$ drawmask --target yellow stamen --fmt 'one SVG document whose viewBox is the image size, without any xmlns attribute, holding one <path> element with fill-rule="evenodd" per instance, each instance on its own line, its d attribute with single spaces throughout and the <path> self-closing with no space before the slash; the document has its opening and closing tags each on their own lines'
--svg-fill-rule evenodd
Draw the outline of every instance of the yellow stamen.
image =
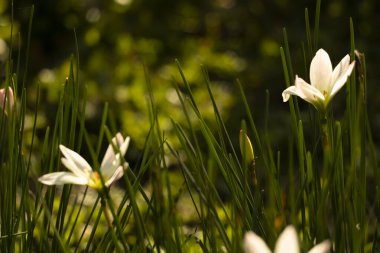
<svg viewBox="0 0 380 253">
<path fill-rule="evenodd" d="M 100 174 L 97 172 L 95 171 L 91 173 L 90 178 L 89 186 L 94 188 L 98 190 L 102 189 L 102 186 Z"/>
</svg>

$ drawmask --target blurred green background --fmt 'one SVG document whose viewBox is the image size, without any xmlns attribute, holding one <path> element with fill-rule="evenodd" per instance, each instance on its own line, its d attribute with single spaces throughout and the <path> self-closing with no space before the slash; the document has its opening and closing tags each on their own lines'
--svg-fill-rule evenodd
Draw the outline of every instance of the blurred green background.
<svg viewBox="0 0 380 253">
<path fill-rule="evenodd" d="M 75 31 L 79 48 L 79 81 L 88 91 L 87 126 L 90 132 L 97 133 L 104 103 L 108 101 L 117 126 L 125 133 L 132 136 L 135 147 L 141 148 L 149 128 L 149 117 L 147 101 L 147 75 L 152 86 L 160 117 L 161 127 L 170 139 L 171 131 L 170 116 L 180 122 L 184 116 L 181 111 L 173 83 L 182 84 L 174 59 L 178 58 L 206 120 L 212 120 L 213 112 L 200 66 L 207 68 L 220 109 L 231 133 L 235 132 L 237 138 L 241 120 L 245 115 L 234 80 L 238 77 L 243 84 L 257 123 L 261 131 L 266 124 L 264 114 L 266 90 L 270 93 L 270 113 L 267 120 L 269 136 L 277 141 L 273 145 L 280 145 L 281 140 L 286 141 L 288 106 L 282 102 L 281 93 L 285 87 L 279 49 L 283 42 L 283 27 L 287 28 L 295 72 L 306 79 L 302 54 L 302 43 L 306 42 L 304 10 L 309 9 L 311 28 L 314 22 L 315 1 L 265 0 L 240 1 L 236 0 L 185 0 L 181 1 L 137 0 L 63 0 L 49 1 L 45 0 L 27 1 L 20 0 L 13 3 L 13 29 L 12 58 L 16 59 L 20 53 L 20 71 L 25 74 L 26 45 L 31 6 L 35 6 L 30 46 L 29 63 L 26 82 L 29 108 L 33 113 L 35 102 L 37 85 L 41 86 L 41 100 L 38 121 L 42 134 L 46 126 L 54 124 L 57 101 L 65 79 L 69 74 L 70 56 L 76 52 Z M 372 126 L 375 130 L 380 127 L 379 101 L 380 95 L 378 86 L 380 50 L 380 18 L 378 14 L 380 3 L 376 0 L 350 1 L 333 0 L 322 1 L 319 46 L 329 52 L 334 66 L 350 50 L 349 31 L 349 17 L 353 17 L 357 49 L 366 54 L 368 70 L 369 106 Z M 10 38 L 12 12 L 11 0 L 0 0 L 0 50 L 1 70 L 4 74 L 5 62 L 8 57 L 11 43 Z M 380 134 L 374 131 L 375 140 L 380 138 Z"/>
</svg>

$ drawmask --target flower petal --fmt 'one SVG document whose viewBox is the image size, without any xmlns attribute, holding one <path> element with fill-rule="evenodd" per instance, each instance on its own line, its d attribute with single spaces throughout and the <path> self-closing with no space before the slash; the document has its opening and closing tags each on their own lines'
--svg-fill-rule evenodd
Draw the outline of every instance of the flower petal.
<svg viewBox="0 0 380 253">
<path fill-rule="evenodd" d="M 334 69 L 332 75 L 331 84 L 334 84 L 338 79 L 346 70 L 348 67 L 350 63 L 350 58 L 348 54 L 339 62 L 339 63 Z"/>
<path fill-rule="evenodd" d="M 105 184 L 106 187 L 108 187 L 115 181 L 116 181 L 123 176 L 124 172 L 124 168 L 127 168 L 123 166 L 119 166 L 115 171 L 115 173 L 109 178 Z"/>
<path fill-rule="evenodd" d="M 310 253 L 325 253 L 329 252 L 331 245 L 330 241 L 328 240 L 326 240 L 321 243 L 315 246 L 309 251 L 307 252 Z"/>
<path fill-rule="evenodd" d="M 78 177 L 87 178 L 87 180 L 90 176 L 90 172 L 89 174 L 87 174 L 83 171 L 77 167 L 77 166 L 73 161 L 73 160 L 62 157 L 61 160 L 62 164 L 68 169 L 75 175 Z"/>
<path fill-rule="evenodd" d="M 348 65 L 346 69 L 342 69 L 343 72 L 341 73 L 333 85 L 332 90 L 331 88 L 330 98 L 332 98 L 343 86 L 346 82 L 348 77 L 351 73 L 354 67 L 355 63 L 355 61 L 354 61 L 349 65 Z"/>
<path fill-rule="evenodd" d="M 287 102 L 289 99 L 291 95 L 295 95 L 301 97 L 301 98 L 303 97 L 303 93 L 299 93 L 302 92 L 295 86 L 291 86 L 289 87 L 283 91 L 282 96 L 283 98 L 283 102 Z"/>
<path fill-rule="evenodd" d="M 89 165 L 85 159 L 75 152 L 67 148 L 63 145 L 59 145 L 60 149 L 62 153 L 65 157 L 61 159 L 61 160 L 65 167 L 72 171 L 73 173 L 79 177 L 81 177 L 88 178 L 92 172 L 91 166 Z"/>
<path fill-rule="evenodd" d="M 297 234 L 295 228 L 292 226 L 287 226 L 283 232 L 282 232 L 277 241 L 275 248 L 274 253 L 289 253 L 287 252 L 295 253 L 299 253 L 299 247 Z"/>
<path fill-rule="evenodd" d="M 296 86 L 300 91 L 298 92 L 302 94 L 302 96 L 301 98 L 310 103 L 314 104 L 317 100 L 323 101 L 326 99 L 325 98 L 321 92 L 321 91 L 304 81 L 303 79 L 296 76 L 296 81 L 295 79 Z"/>
<path fill-rule="evenodd" d="M 315 107 L 319 107 L 323 103 L 325 99 L 322 93 L 316 88 L 312 86 L 296 75 L 295 84 L 294 86 L 291 86 L 282 92 L 283 100 L 285 102 L 289 99 L 290 95 L 295 95 L 314 105 Z"/>
<path fill-rule="evenodd" d="M 246 253 L 271 253 L 270 249 L 268 247 L 262 238 L 255 234 L 254 232 L 250 231 L 245 233 L 243 245 L 244 251 Z"/>
<path fill-rule="evenodd" d="M 130 137 L 128 137 L 130 136 L 126 137 L 120 146 L 120 152 L 123 157 L 127 151 L 127 150 L 129 146 L 130 141 Z"/>
<path fill-rule="evenodd" d="M 310 103 L 318 109 L 322 107 L 323 107 L 325 99 L 325 98 L 320 91 L 303 80 L 303 79 L 296 76 L 295 84 L 297 93 L 298 97 L 299 96 L 306 101 Z"/>
<path fill-rule="evenodd" d="M 330 91 L 330 84 L 333 70 L 332 69 L 332 65 L 329 56 L 326 51 L 322 50 L 324 49 L 319 49 L 316 54 L 312 60 L 310 67 L 310 79 L 311 85 L 318 89 L 322 94 L 327 93 Z"/>
<path fill-rule="evenodd" d="M 71 184 L 86 185 L 88 182 L 85 178 L 76 176 L 72 173 L 68 172 L 56 172 L 52 173 L 46 174 L 38 178 L 38 182 L 39 181 L 44 184 L 49 185 L 56 185 Z"/>
<path fill-rule="evenodd" d="M 126 137 L 125 140 L 123 137 L 119 132 L 112 140 L 112 141 L 119 149 L 120 153 L 115 154 L 112 144 L 109 145 L 107 149 L 104 157 L 101 164 L 101 168 L 100 171 L 101 171 L 104 178 L 109 178 L 114 174 L 116 169 L 120 166 L 121 160 L 121 156 L 124 156 L 128 148 L 130 141 L 130 137 Z"/>
</svg>

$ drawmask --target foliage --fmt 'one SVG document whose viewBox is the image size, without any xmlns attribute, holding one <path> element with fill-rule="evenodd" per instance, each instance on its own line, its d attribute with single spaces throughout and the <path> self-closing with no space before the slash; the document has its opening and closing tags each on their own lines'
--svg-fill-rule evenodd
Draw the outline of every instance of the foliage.
<svg viewBox="0 0 380 253">
<path fill-rule="evenodd" d="M 255 1 L 249 5 L 247 16 L 262 17 L 264 26 L 254 25 L 245 27 L 234 20 L 240 14 L 242 22 L 249 21 L 242 6 L 236 1 L 186 1 L 163 4 L 159 1 L 119 1 L 112 2 L 58 1 L 56 10 L 51 2 L 29 8 L 24 7 L 12 9 L 3 41 L 8 43 L 2 87 L 13 87 L 15 106 L 12 112 L 0 110 L 0 252 L 101 252 L 241 252 L 244 232 L 252 230 L 273 248 L 278 236 L 289 223 L 297 227 L 303 251 L 328 238 L 334 244 L 332 252 L 375 252 L 379 250 L 380 176 L 377 160 L 377 149 L 371 132 L 369 89 L 365 55 L 356 50 L 354 21 L 349 22 L 349 40 L 342 40 L 356 66 L 343 91 L 336 95 L 322 117 L 313 108 L 294 98 L 289 99 L 289 112 L 275 110 L 269 105 L 282 103 L 279 90 L 293 85 L 295 73 L 308 73 L 310 62 L 322 41 L 328 44 L 323 25 L 321 2 L 317 1 L 314 19 L 305 9 L 306 39 L 299 50 L 292 48 L 293 42 L 300 39 L 302 33 L 297 29 L 294 41 L 289 41 L 286 28 L 282 30 L 283 44 L 276 54 L 277 42 L 261 34 L 276 18 L 262 13 L 267 7 Z M 97 172 L 105 148 L 119 130 L 131 136 L 131 148 L 124 159 L 131 163 L 117 185 L 93 189 L 71 185 L 46 187 L 36 180 L 44 174 L 64 170 L 60 158 L 59 145 L 63 145 L 82 155 Z M 261 102 L 251 103 L 247 96 L 253 91 L 245 83 L 259 83 L 264 80 L 264 73 L 281 73 L 273 62 L 277 54 L 282 63 L 284 84 L 280 88 L 267 90 Z M 66 46 L 67 38 L 51 45 L 54 34 L 43 43 L 36 43 L 42 27 L 59 23 L 67 28 L 77 27 L 72 46 Z M 44 55 L 45 46 L 75 52 L 71 57 L 54 55 L 49 61 L 55 62 L 40 71 L 38 61 Z M 13 10 L 28 10 L 29 21 L 25 38 L 13 18 Z M 273 1 L 268 5 L 281 12 L 291 9 L 285 1 Z M 332 57 L 341 57 L 342 48 L 330 50 Z M 345 3 L 327 3 L 328 8 L 343 8 Z M 259 51 L 249 50 L 249 45 L 257 40 Z M 5 12 L 7 3 L 1 0 L 0 11 Z M 239 130 L 246 140 L 239 145 Z M 50 10 L 40 17 L 37 11 Z M 168 62 L 176 54 L 180 60 Z M 241 73 L 244 78 L 232 82 Z M 276 121 L 281 123 L 279 127 L 271 125 Z M 263 60 L 259 65 L 254 55 Z M 167 28 L 180 31 L 170 33 Z M 59 27 L 50 31 L 58 33 Z"/>
</svg>

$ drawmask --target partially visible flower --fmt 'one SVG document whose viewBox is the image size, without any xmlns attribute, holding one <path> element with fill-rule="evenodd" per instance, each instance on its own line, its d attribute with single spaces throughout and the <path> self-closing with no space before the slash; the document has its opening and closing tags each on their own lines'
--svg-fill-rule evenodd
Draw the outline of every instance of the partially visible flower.
<svg viewBox="0 0 380 253">
<path fill-rule="evenodd" d="M 310 103 L 321 112 L 325 111 L 330 101 L 346 82 L 354 67 L 355 61 L 350 62 L 350 58 L 348 53 L 333 70 L 329 55 L 323 49 L 319 49 L 312 60 L 310 67 L 310 84 L 300 78 L 296 74 L 295 85 L 289 87 L 283 91 L 282 96 L 284 102 L 288 101 L 291 95 L 295 95 Z"/>
<path fill-rule="evenodd" d="M 64 157 L 60 158 L 64 166 L 72 172 L 55 172 L 43 175 L 38 180 L 42 183 L 48 185 L 59 185 L 68 184 L 87 185 L 98 190 L 102 188 L 102 185 L 99 173 L 93 170 L 86 160 L 78 154 L 62 145 L 59 145 L 60 149 Z M 130 140 L 130 136 L 125 138 L 119 132 L 112 140 L 113 143 L 118 149 L 116 154 L 112 144 L 109 145 L 102 162 L 99 171 L 103 177 L 105 182 L 105 186 L 108 187 L 115 181 L 122 177 L 124 173 L 124 170 L 129 164 L 122 164 L 122 158 L 125 154 L 128 148 Z"/>
<path fill-rule="evenodd" d="M 295 228 L 292 226 L 287 226 L 281 234 L 278 239 L 276 243 L 274 253 L 298 253 L 300 252 L 297 234 Z M 251 231 L 250 231 L 245 234 L 243 247 L 245 253 L 271 253 L 271 251 L 266 244 L 263 239 Z M 326 253 L 330 251 L 330 241 L 326 240 L 321 243 L 313 247 L 308 253 Z"/>
<path fill-rule="evenodd" d="M 5 113 L 10 112 L 13 110 L 14 104 L 14 96 L 13 91 L 11 87 L 0 89 L 0 106 Z M 5 111 L 4 109 L 5 107 Z"/>
</svg>

